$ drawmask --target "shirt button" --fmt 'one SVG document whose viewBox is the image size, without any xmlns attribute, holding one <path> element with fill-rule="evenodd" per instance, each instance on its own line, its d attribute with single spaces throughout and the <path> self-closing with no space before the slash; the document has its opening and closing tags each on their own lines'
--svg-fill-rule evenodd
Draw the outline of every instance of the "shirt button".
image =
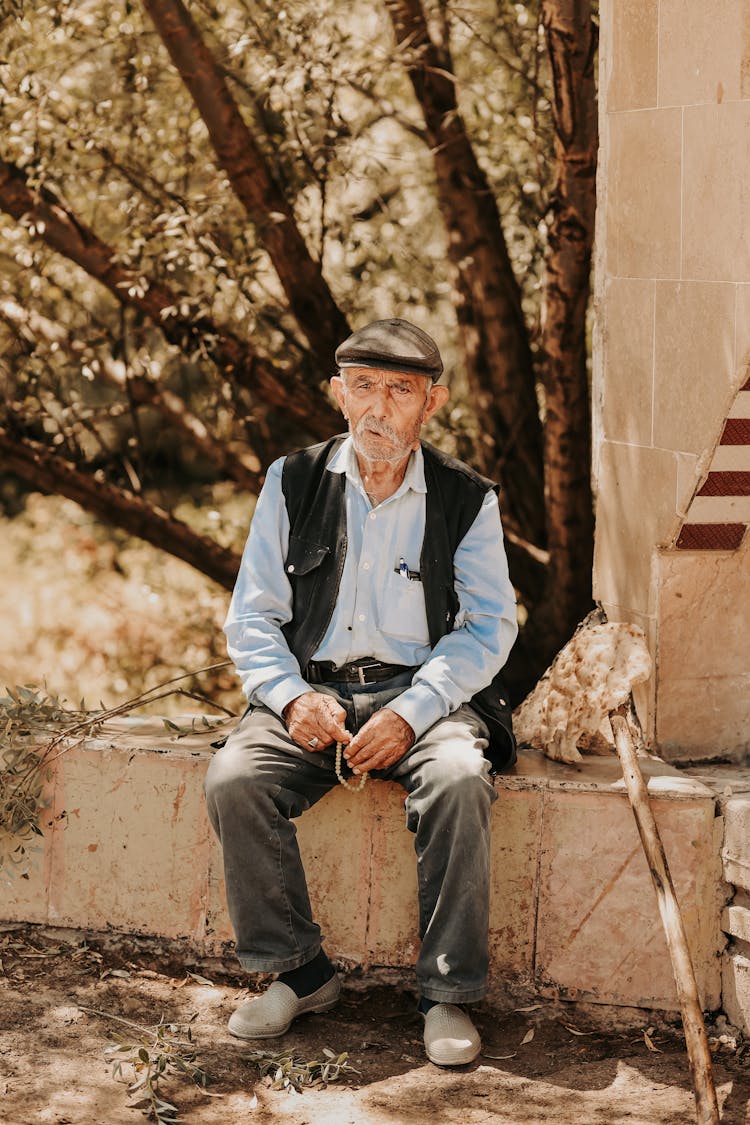
<svg viewBox="0 0 750 1125">
<path fill-rule="evenodd" d="M 295 569 L 294 563 L 287 566 L 287 572 L 289 573 L 293 573 Z"/>
<path fill-rule="evenodd" d="M 366 620 L 366 616 L 363 614 L 359 614 L 357 619 L 361 622 L 363 622 Z"/>
<path fill-rule="evenodd" d="M 376 513 L 372 512 L 369 515 L 369 519 L 371 520 L 375 520 L 376 518 Z"/>
<path fill-rule="evenodd" d="M 363 565 L 363 569 L 365 570 L 369 570 L 370 568 L 370 563 L 368 562 L 364 562 Z"/>
</svg>

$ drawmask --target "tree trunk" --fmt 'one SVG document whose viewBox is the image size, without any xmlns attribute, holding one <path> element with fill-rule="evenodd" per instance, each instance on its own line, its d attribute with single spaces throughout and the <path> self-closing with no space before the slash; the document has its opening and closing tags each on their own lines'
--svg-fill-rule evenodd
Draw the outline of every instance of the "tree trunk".
<svg viewBox="0 0 750 1125">
<path fill-rule="evenodd" d="M 543 337 L 545 402 L 545 472 L 549 561 L 546 596 L 532 612 L 530 641 L 546 664 L 570 637 L 590 608 L 594 526 L 591 481 L 591 425 L 586 332 L 595 213 L 595 185 L 598 138 L 594 64 L 598 32 L 592 20 L 590 0 L 543 0 L 541 9 L 553 77 L 556 170 L 549 226 L 549 245 L 546 267 Z"/>
<path fill-rule="evenodd" d="M 136 496 L 81 471 L 75 465 L 37 443 L 24 438 L 13 438 L 6 429 L 0 428 L 0 460 L 5 470 L 16 474 L 33 487 L 72 499 L 105 523 L 113 524 L 186 562 L 228 590 L 232 590 L 240 563 L 240 556 L 193 530 L 161 509 Z"/>
<path fill-rule="evenodd" d="M 494 195 L 476 157 L 457 106 L 452 60 L 448 44 L 438 44 L 431 38 L 420 0 L 387 0 L 387 6 L 412 84 L 423 113 L 434 163 L 439 206 L 448 231 L 449 255 L 457 274 L 457 316 L 472 395 L 480 417 L 486 418 L 486 431 L 494 440 L 491 456 L 483 458 L 482 468 L 501 479 L 505 501 L 521 536 L 541 548 L 545 543 L 545 513 L 543 479 L 542 438 L 531 353 L 518 285 L 513 272 Z"/>
<path fill-rule="evenodd" d="M 219 68 L 182 0 L 144 0 L 144 4 L 204 122 L 220 164 L 227 172 L 235 193 L 247 211 L 274 265 L 295 318 L 307 337 L 323 377 L 334 373 L 334 350 L 351 332 L 346 319 L 335 302 L 318 263 L 311 256 L 296 223 L 292 209 L 246 124 Z"/>
<path fill-rule="evenodd" d="M 193 321 L 178 314 L 179 295 L 160 283 L 150 282 L 143 286 L 138 271 L 124 268 L 116 262 L 113 249 L 103 242 L 47 189 L 30 190 L 22 170 L 0 159 L 0 208 L 19 221 L 25 216 L 33 221 L 46 244 L 74 262 L 111 291 L 120 303 L 137 309 L 150 318 L 163 332 L 168 341 L 181 349 L 196 348 L 200 341 L 227 378 L 250 390 L 266 403 L 284 411 L 298 423 L 302 432 L 323 440 L 340 429 L 340 417 L 321 394 L 297 381 L 290 390 L 285 381 L 291 377 L 257 354 L 231 331 L 205 317 Z"/>
</svg>

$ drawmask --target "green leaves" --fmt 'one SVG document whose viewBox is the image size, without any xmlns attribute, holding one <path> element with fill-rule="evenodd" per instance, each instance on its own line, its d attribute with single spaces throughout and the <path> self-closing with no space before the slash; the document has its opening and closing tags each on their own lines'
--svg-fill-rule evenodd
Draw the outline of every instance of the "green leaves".
<svg viewBox="0 0 750 1125">
<path fill-rule="evenodd" d="M 83 1008 L 93 1014 L 100 1015 L 126 1025 L 135 1031 L 136 1035 L 129 1039 L 117 1037 L 117 1041 L 105 1049 L 105 1055 L 112 1068 L 112 1079 L 122 1078 L 124 1065 L 132 1067 L 134 1078 L 126 1090 L 131 1099 L 127 1108 L 137 1108 L 150 1120 L 156 1121 L 160 1125 L 179 1125 L 179 1108 L 162 1095 L 161 1082 L 171 1077 L 185 1078 L 203 1088 L 209 1083 L 208 1075 L 196 1064 L 197 1052 L 193 1044 L 190 1028 L 162 1021 L 149 1029 L 118 1016 Z"/>
<path fill-rule="evenodd" d="M 197 716 L 192 718 L 190 724 L 181 726 L 167 718 L 163 718 L 164 725 L 167 730 L 175 732 L 170 741 L 177 741 L 191 735 L 215 731 L 220 728 L 226 723 L 225 719 L 210 720 L 205 716 Z"/>
<path fill-rule="evenodd" d="M 325 1085 L 336 1081 L 343 1075 L 360 1073 L 349 1064 L 347 1052 L 336 1053 L 325 1046 L 322 1060 L 306 1060 L 295 1055 L 294 1050 L 277 1054 L 273 1054 L 260 1050 L 251 1052 L 246 1056 L 248 1060 L 256 1064 L 262 1077 L 269 1079 L 269 1084 L 272 1089 L 292 1089 L 299 1093 L 306 1087 Z"/>
<path fill-rule="evenodd" d="M 231 715 L 229 711 L 196 692 L 172 685 L 229 663 L 224 662 L 177 676 L 113 708 L 90 713 L 65 709 L 57 696 L 49 696 L 45 689 L 32 684 L 6 688 L 8 694 L 0 699 L 0 821 L 0 880 L 8 883 L 13 876 L 27 877 L 32 855 L 39 848 L 29 846 L 31 841 L 43 835 L 40 819 L 47 805 L 43 784 L 51 779 L 50 763 L 55 755 L 97 733 L 106 721 L 169 696 L 178 695 L 207 702 Z M 175 739 L 214 731 L 227 720 L 196 716 L 187 727 L 181 727 L 167 718 L 163 720 L 167 728 L 176 732 Z"/>
<path fill-rule="evenodd" d="M 39 849 L 32 841 L 43 836 L 40 819 L 47 805 L 44 793 L 45 771 L 44 744 L 64 720 L 76 719 L 77 713 L 65 709 L 58 697 L 47 693 L 45 688 L 30 684 L 6 688 L 7 694 L 0 698 L 0 845 L 0 881 L 8 883 L 15 877 L 27 877 L 32 858 Z"/>
</svg>

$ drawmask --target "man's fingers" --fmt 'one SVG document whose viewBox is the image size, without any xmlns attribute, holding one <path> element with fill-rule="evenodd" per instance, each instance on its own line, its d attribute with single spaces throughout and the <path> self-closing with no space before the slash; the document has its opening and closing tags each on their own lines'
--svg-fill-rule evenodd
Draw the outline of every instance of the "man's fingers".
<svg viewBox="0 0 750 1125">
<path fill-rule="evenodd" d="M 370 744 L 372 741 L 372 737 L 366 730 L 366 728 L 362 728 L 349 743 L 344 755 L 350 765 L 356 764 L 358 760 L 372 751 Z"/>
<path fill-rule="evenodd" d="M 356 763 L 349 763 L 352 770 L 355 774 L 367 773 L 377 769 L 385 769 L 400 759 L 405 752 L 404 748 L 390 745 L 386 747 L 366 748 L 358 759 Z"/>
<path fill-rule="evenodd" d="M 333 742 L 341 742 L 348 745 L 352 736 L 343 724 L 330 721 L 321 723 L 319 729 L 324 732 L 325 745 L 329 745 Z"/>
<path fill-rule="evenodd" d="M 325 749 L 334 742 L 340 741 L 348 744 L 352 737 L 345 727 L 346 717 L 346 710 L 332 698 L 321 693 L 311 691 L 296 698 L 285 710 L 284 715 L 290 735 L 299 746 L 315 752 Z"/>
<path fill-rule="evenodd" d="M 414 740 L 414 733 L 410 725 L 393 711 L 384 708 L 369 719 L 348 746 L 345 756 L 354 773 L 368 772 L 373 769 L 384 769 L 397 761 L 408 751 Z"/>
<path fill-rule="evenodd" d="M 347 716 L 345 709 L 326 696 L 323 697 L 327 704 L 322 710 L 321 719 L 321 724 L 328 733 L 337 740 L 349 742 L 351 737 L 345 726 Z"/>
<path fill-rule="evenodd" d="M 318 697 L 322 707 L 328 710 L 331 715 L 337 719 L 344 719 L 346 716 L 345 708 L 330 696 L 319 692 Z"/>
<path fill-rule="evenodd" d="M 311 691 L 300 696 L 289 705 L 284 713 L 290 735 L 299 746 L 314 751 L 324 750 L 336 741 L 348 746 L 345 755 L 350 766 L 357 773 L 390 766 L 404 755 L 414 742 L 414 733 L 410 725 L 393 711 L 385 708 L 375 713 L 364 725 L 354 738 L 346 727 L 347 712 L 343 706 L 327 694 Z"/>
<path fill-rule="evenodd" d="M 351 768 L 360 772 L 386 764 L 390 764 L 390 759 L 395 760 L 402 755 L 405 749 L 392 739 L 385 739 L 376 732 L 370 733 L 362 729 L 352 741 L 345 752 L 346 759 Z"/>
</svg>

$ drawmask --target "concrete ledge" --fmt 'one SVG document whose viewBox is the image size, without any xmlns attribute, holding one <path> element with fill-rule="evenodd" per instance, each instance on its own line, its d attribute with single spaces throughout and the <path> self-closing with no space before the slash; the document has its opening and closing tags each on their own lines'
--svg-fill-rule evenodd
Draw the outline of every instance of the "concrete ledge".
<svg viewBox="0 0 750 1125">
<path fill-rule="evenodd" d="M 648 870 L 615 758 L 589 758 L 579 767 L 561 766 L 534 752 L 523 752 L 515 771 L 496 780 L 500 796 L 494 807 L 491 947 L 495 990 L 521 985 L 542 995 L 607 1004 L 674 1010 L 678 1007 L 669 958 Z M 185 938 L 201 953 L 218 953 L 233 939 L 224 907 L 221 857 L 203 808 L 202 782 L 209 757 L 211 735 L 192 735 L 176 741 L 157 719 L 129 719 L 111 725 L 96 737 L 69 749 L 55 761 L 42 857 L 29 879 L 14 882 L 0 909 L 3 920 Z M 331 954 L 352 964 L 400 967 L 413 961 L 417 952 L 416 877 L 412 838 L 404 826 L 403 791 L 396 785 L 370 782 L 361 794 L 339 788 L 297 822 L 313 902 Z M 712 788 L 659 761 L 647 761 L 649 788 L 684 915 L 704 1008 L 718 1008 L 721 994 L 722 911 L 726 900 L 720 873 L 721 825 Z"/>
</svg>

